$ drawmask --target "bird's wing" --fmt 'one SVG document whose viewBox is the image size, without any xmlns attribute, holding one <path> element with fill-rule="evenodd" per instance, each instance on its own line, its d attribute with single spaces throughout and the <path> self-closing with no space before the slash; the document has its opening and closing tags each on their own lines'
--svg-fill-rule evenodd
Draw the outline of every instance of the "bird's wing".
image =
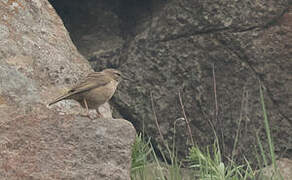
<svg viewBox="0 0 292 180">
<path fill-rule="evenodd" d="M 68 93 L 72 93 L 74 94 L 81 93 L 85 91 L 91 90 L 91 89 L 100 87 L 104 86 L 109 83 L 110 83 L 112 79 L 111 78 L 107 76 L 102 73 L 98 72 L 93 72 L 95 73 L 91 73 L 84 79 L 79 83 L 72 88 L 72 89 L 68 91 Z"/>
<path fill-rule="evenodd" d="M 87 77 L 82 80 L 70 90 L 68 92 L 52 101 L 52 102 L 48 104 L 51 105 L 64 99 L 70 98 L 70 96 L 84 92 L 90 90 L 94 88 L 102 87 L 111 82 L 112 79 L 110 77 L 106 76 L 102 73 L 98 72 L 92 72 L 94 73 L 90 73 Z"/>
</svg>

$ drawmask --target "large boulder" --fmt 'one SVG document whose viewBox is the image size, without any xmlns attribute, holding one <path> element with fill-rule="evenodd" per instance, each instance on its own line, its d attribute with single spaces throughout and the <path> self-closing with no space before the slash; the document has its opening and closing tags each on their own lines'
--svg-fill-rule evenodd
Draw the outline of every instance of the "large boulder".
<svg viewBox="0 0 292 180">
<path fill-rule="evenodd" d="M 92 120 L 78 115 L 82 110 L 78 103 L 71 101 L 65 101 L 51 107 L 47 107 L 48 103 L 67 89 L 92 70 L 88 63 L 78 52 L 71 40 L 61 20 L 50 3 L 46 0 L 22 1 L 0 1 L 0 136 L 0 179 L 130 179 L 131 148 L 135 135 L 135 130 L 131 124 L 122 119 L 105 118 Z"/>
<path fill-rule="evenodd" d="M 292 149 L 292 132 L 291 91 L 292 87 L 291 78 L 292 61 L 291 32 L 291 9 L 286 0 L 260 1 L 253 3 L 246 1 L 179 1 L 170 1 L 152 17 L 145 29 L 137 34 L 123 54 L 121 70 L 128 73 L 135 81 L 122 84 L 121 94 L 117 98 L 116 105 L 121 109 L 120 113 L 134 122 L 138 121 L 141 130 L 144 123 L 146 132 L 161 142 L 155 123 L 156 115 L 158 120 L 162 134 L 169 144 L 172 144 L 174 136 L 179 154 L 185 157 L 191 141 L 185 122 L 177 119 L 189 119 L 194 141 L 201 145 L 210 145 L 214 140 L 214 131 L 222 144 L 222 151 L 226 154 L 233 152 L 236 157 L 243 158 L 242 154 L 253 158 L 257 141 L 254 134 L 258 133 L 264 143 L 266 140 L 264 128 L 262 107 L 260 101 L 260 85 L 264 86 L 264 93 L 270 125 L 277 153 L 287 151 L 286 157 Z M 234 150 L 235 137 L 239 128 L 239 139 Z M 182 104 L 179 95 L 180 93 Z"/>
</svg>

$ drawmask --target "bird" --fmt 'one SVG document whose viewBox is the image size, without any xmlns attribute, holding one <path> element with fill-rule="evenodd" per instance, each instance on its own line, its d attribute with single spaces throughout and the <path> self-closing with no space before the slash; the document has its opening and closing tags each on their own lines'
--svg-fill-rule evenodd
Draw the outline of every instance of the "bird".
<svg viewBox="0 0 292 180">
<path fill-rule="evenodd" d="M 116 90 L 118 85 L 122 79 L 122 74 L 119 70 L 113 69 L 105 69 L 101 71 L 89 73 L 89 74 L 66 93 L 58 97 L 54 100 L 48 104 L 49 106 L 66 99 L 73 99 L 79 102 L 83 108 L 86 108 L 86 113 L 89 117 L 89 109 L 96 109 L 98 115 L 102 117 L 102 116 L 98 109 L 101 105 L 109 101 L 114 94 Z"/>
</svg>

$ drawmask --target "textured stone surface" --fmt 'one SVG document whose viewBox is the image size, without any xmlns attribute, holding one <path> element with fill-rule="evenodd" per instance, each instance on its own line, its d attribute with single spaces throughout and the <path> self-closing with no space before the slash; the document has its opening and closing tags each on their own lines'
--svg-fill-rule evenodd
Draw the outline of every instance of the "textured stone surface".
<svg viewBox="0 0 292 180">
<path fill-rule="evenodd" d="M 83 179 L 106 179 L 110 180 L 119 179 L 129 179 L 129 173 L 131 158 L 131 153 L 130 149 L 134 139 L 135 130 L 130 123 L 122 119 L 97 119 L 93 120 L 76 116 L 61 115 L 57 115 L 40 104 L 34 107 L 28 112 L 19 112 L 23 109 L 12 107 L 5 109 L 1 108 L 0 114 L 9 115 L 9 117 L 5 118 L 5 122 L 1 121 L 0 164 L 0 179 L 74 179 L 78 180 Z M 18 111 L 13 113 L 16 109 Z"/>
<path fill-rule="evenodd" d="M 27 1 L 23 0 L 9 1 L 0 1 L 0 179 L 105 179 L 129 179 L 131 156 L 131 146 L 135 137 L 135 131 L 132 125 L 125 120 L 119 119 L 97 119 L 91 120 L 78 115 L 82 110 L 76 102 L 67 100 L 50 107 L 46 104 L 75 83 L 78 79 L 93 71 L 86 60 L 80 55 L 71 40 L 61 20 L 47 0 L 39 0 Z M 106 105 L 102 111 L 107 117 L 111 117 L 109 105 Z"/>
<path fill-rule="evenodd" d="M 265 178 L 268 179 L 274 178 L 277 179 L 282 179 L 282 178 L 286 180 L 291 179 L 292 175 L 292 159 L 282 158 L 276 161 L 276 162 L 278 169 L 279 169 L 279 173 L 276 173 L 274 171 L 272 165 L 263 169 L 263 173 Z M 280 172 L 281 176 L 279 176 L 279 175 Z"/>
<path fill-rule="evenodd" d="M 186 115 L 190 121 L 193 137 L 200 145 L 211 145 L 214 139 L 213 126 L 222 145 L 222 152 L 230 155 L 233 147 L 236 131 L 240 128 L 238 145 L 233 153 L 239 158 L 243 158 L 242 154 L 254 157 L 255 134 L 257 131 L 264 143 L 266 139 L 263 123 L 263 115 L 260 102 L 259 85 L 260 80 L 264 88 L 265 101 L 277 152 L 285 152 L 285 156 L 291 157 L 292 142 L 291 115 L 291 70 L 292 66 L 291 31 L 291 6 L 287 0 L 232 1 L 228 0 L 195 0 L 151 1 L 128 1 L 114 1 L 111 8 L 107 8 L 109 14 L 115 13 L 120 20 L 111 19 L 113 23 L 119 23 L 123 25 L 111 25 L 112 32 L 121 32 L 121 27 L 128 24 L 123 30 L 130 33 L 121 34 L 122 38 L 127 40 L 118 48 L 113 48 L 118 41 L 111 46 L 103 47 L 94 45 L 97 50 L 90 58 L 96 70 L 103 66 L 118 66 L 120 70 L 130 76 L 133 81 L 125 81 L 116 95 L 114 103 L 120 114 L 130 120 L 141 130 L 144 121 L 146 133 L 154 137 L 159 143 L 160 139 L 154 120 L 153 109 L 155 110 L 164 138 L 171 144 L 175 132 L 176 144 L 180 155 L 186 155 L 190 140 L 187 133 L 186 124 L 182 119 L 183 113 L 178 94 L 180 93 L 182 98 Z M 76 43 L 77 47 L 84 48 L 82 43 Z M 73 33 L 79 29 L 71 28 L 69 32 Z M 87 6 L 90 12 L 93 8 L 98 6 Z M 151 102 L 151 92 L 153 97 L 154 107 Z M 214 88 L 214 77 L 216 81 L 216 92 Z M 107 2 L 100 7 L 108 6 Z M 103 37 L 109 33 L 103 33 Z M 103 2 L 97 1 L 99 5 Z"/>
</svg>

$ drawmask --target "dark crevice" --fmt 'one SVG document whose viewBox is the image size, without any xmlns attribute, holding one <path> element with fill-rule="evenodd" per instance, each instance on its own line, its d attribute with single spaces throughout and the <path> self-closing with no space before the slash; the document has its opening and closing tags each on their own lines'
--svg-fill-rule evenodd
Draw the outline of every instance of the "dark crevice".
<svg viewBox="0 0 292 180">
<path fill-rule="evenodd" d="M 165 42 L 177 40 L 183 38 L 187 38 L 191 36 L 193 36 L 205 34 L 210 34 L 223 31 L 230 29 L 227 27 L 222 27 L 224 28 L 213 29 L 198 31 L 193 31 L 180 34 L 172 35 L 163 39 L 157 40 L 155 40 L 153 41 L 158 43 L 161 42 Z"/>
<path fill-rule="evenodd" d="M 79 29 L 75 29 L 78 28 L 87 23 L 101 17 L 97 16 L 99 12 L 110 13 L 114 14 L 119 18 L 120 22 L 119 26 L 122 33 L 120 35 L 125 38 L 128 36 L 134 36 L 140 28 L 137 28 L 139 25 L 147 21 L 151 18 L 153 12 L 158 8 L 162 7 L 165 1 L 161 0 L 122 0 L 124 1 L 116 0 L 109 0 L 105 1 L 101 0 L 90 0 L 86 1 L 74 0 L 66 1 L 68 0 L 49 0 L 49 1 L 55 9 L 63 21 L 65 26 L 69 32 L 73 32 Z M 97 24 L 100 21 L 96 21 Z"/>
<path fill-rule="evenodd" d="M 286 8 L 277 16 L 272 19 L 268 22 L 262 25 L 258 25 L 244 28 L 236 27 L 235 26 L 223 27 L 215 29 L 199 30 L 195 31 L 191 31 L 184 33 L 180 34 L 172 35 L 163 39 L 157 40 L 154 41 L 157 42 L 164 42 L 176 40 L 183 38 L 187 38 L 191 36 L 193 36 L 205 34 L 211 34 L 220 32 L 225 31 L 227 31 L 231 33 L 238 33 L 251 31 L 257 29 L 266 29 L 273 26 L 278 25 L 278 23 L 283 16 L 284 16 L 287 11 L 288 13 L 289 8 Z M 188 10 L 183 6 L 180 3 L 180 7 L 184 9 L 186 11 L 192 14 L 193 14 L 193 12 L 189 10 Z M 193 29 L 196 29 L 196 27 L 193 27 Z"/>
</svg>

